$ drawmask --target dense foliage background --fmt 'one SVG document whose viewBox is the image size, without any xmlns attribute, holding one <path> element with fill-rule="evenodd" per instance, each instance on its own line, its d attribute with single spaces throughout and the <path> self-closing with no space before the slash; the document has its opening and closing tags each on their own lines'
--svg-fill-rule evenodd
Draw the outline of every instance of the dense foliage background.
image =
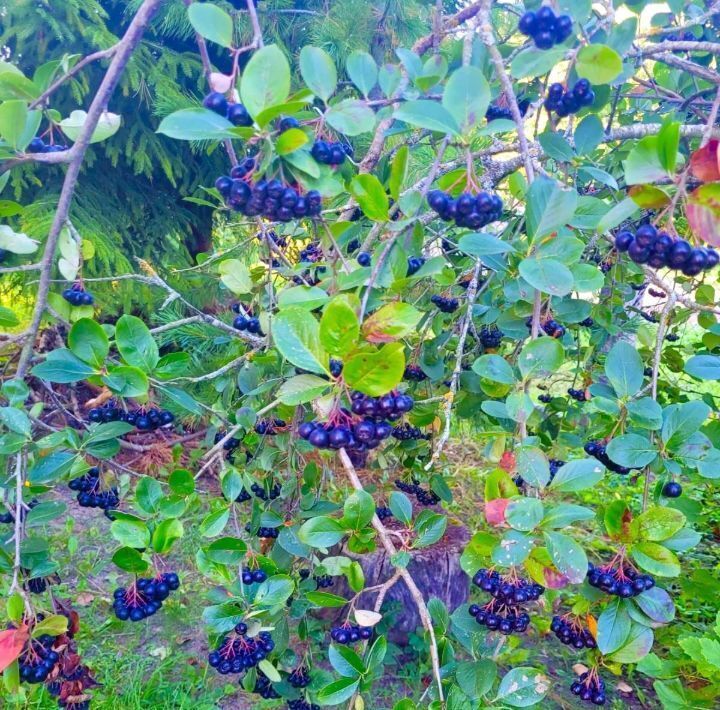
<svg viewBox="0 0 720 710">
<path fill-rule="evenodd" d="M 718 537 L 720 335 L 717 254 L 720 245 L 719 2 L 561 1 L 546 5 L 490 2 L 224 0 L 17 1 L 1 4 L 0 119 L 0 581 L 5 629 L 0 634 L 3 706 L 88 708 L 356 708 L 612 707 L 713 708 L 720 698 L 720 623 Z"/>
</svg>

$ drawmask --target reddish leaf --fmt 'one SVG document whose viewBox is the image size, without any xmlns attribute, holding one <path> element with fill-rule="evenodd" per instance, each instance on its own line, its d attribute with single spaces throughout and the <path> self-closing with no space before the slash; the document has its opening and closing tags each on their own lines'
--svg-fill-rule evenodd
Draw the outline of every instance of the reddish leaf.
<svg viewBox="0 0 720 710">
<path fill-rule="evenodd" d="M 693 232 L 697 237 L 714 246 L 720 246 L 720 183 L 716 182 L 702 185 L 691 193 L 686 204 L 686 213 L 688 222 Z"/>
<path fill-rule="evenodd" d="M 634 185 L 629 189 L 629 194 L 632 199 L 639 207 L 649 209 L 662 207 L 670 202 L 670 198 L 661 188 L 650 185 Z"/>
<path fill-rule="evenodd" d="M 507 451 L 503 453 L 499 462 L 499 467 L 509 473 L 513 472 L 516 466 L 516 462 L 514 453 Z"/>
<path fill-rule="evenodd" d="M 494 526 L 505 526 L 505 511 L 510 501 L 509 499 L 500 498 L 487 502 L 485 505 L 485 514 L 488 524 Z"/>
<path fill-rule="evenodd" d="M 716 139 L 711 139 L 705 146 L 693 152 L 690 158 L 691 171 L 695 177 L 703 181 L 708 182 L 720 180 L 720 142 Z"/>
<path fill-rule="evenodd" d="M 588 629 L 593 637 L 593 638 L 597 639 L 597 635 L 598 631 L 597 628 L 598 626 L 596 618 L 591 614 L 587 614 L 586 618 Z"/>
<path fill-rule="evenodd" d="M 28 638 L 29 634 L 26 627 L 21 627 L 17 629 L 11 629 L 0 632 L 0 672 L 3 671 L 19 657 Z"/>
</svg>

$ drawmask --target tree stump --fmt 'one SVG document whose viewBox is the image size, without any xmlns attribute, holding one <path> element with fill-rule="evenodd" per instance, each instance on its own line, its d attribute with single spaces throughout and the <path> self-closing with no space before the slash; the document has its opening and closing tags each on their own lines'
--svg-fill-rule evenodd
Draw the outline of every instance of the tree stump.
<svg viewBox="0 0 720 710">
<path fill-rule="evenodd" d="M 411 552 L 411 560 L 407 567 L 426 601 L 433 597 L 440 599 L 450 612 L 467 601 L 469 594 L 469 579 L 460 566 L 460 556 L 470 537 L 466 527 L 449 525 L 443 538 L 432 546 Z M 387 635 L 392 642 L 402 645 L 407 642 L 408 635 L 422 624 L 415 603 L 404 581 L 400 578 L 387 593 L 383 607 L 396 601 L 399 611 L 393 615 L 393 624 Z M 380 547 L 375 553 L 368 555 L 357 555 L 349 551 L 343 546 L 337 553 L 358 561 L 364 570 L 366 587 L 382 584 L 394 574 L 395 570 L 385 550 Z M 378 591 L 362 592 L 355 606 L 360 609 L 373 610 Z M 343 578 L 336 578 L 334 588 L 328 591 L 350 598 L 354 595 Z M 344 616 L 345 610 L 338 613 L 334 609 L 325 611 L 337 620 Z M 398 524 L 387 520 L 386 527 L 391 529 Z"/>
</svg>

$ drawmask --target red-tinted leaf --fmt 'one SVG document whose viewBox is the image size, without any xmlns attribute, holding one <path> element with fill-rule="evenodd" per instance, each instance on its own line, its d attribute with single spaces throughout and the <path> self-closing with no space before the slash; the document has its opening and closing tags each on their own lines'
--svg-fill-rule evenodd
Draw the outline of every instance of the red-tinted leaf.
<svg viewBox="0 0 720 710">
<path fill-rule="evenodd" d="M 485 513 L 488 524 L 494 526 L 506 526 L 505 519 L 505 511 L 510 501 L 509 499 L 499 498 L 485 503 Z"/>
<path fill-rule="evenodd" d="M 692 174 L 700 180 L 708 182 L 720 180 L 720 142 L 716 139 L 711 139 L 705 146 L 697 150 L 691 155 L 690 162 Z"/>
<path fill-rule="evenodd" d="M 567 586 L 569 581 L 567 577 L 556 569 L 555 568 L 545 567 L 543 571 L 543 575 L 545 580 L 545 587 L 553 589 L 560 589 Z"/>
<path fill-rule="evenodd" d="M 22 651 L 25 643 L 29 639 L 29 634 L 26 627 L 21 627 L 17 629 L 11 629 L 0 632 L 0 673 L 18 658 Z"/>
<path fill-rule="evenodd" d="M 693 232 L 697 237 L 714 246 L 720 246 L 720 183 L 715 182 L 702 185 L 692 192 L 687 200 L 686 211 L 688 222 Z"/>
<path fill-rule="evenodd" d="M 640 207 L 649 209 L 662 207 L 670 201 L 669 197 L 661 188 L 651 185 L 634 185 L 629 189 L 629 194 L 633 201 Z"/>
<path fill-rule="evenodd" d="M 515 455 L 511 452 L 507 451 L 503 453 L 499 462 L 499 467 L 504 470 L 508 473 L 512 473 L 515 469 L 516 465 Z"/>
</svg>

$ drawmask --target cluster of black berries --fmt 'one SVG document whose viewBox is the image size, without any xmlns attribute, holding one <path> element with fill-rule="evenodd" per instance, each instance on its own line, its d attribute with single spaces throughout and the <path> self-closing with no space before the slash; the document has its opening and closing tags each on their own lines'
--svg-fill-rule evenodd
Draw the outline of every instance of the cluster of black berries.
<svg viewBox="0 0 720 710">
<path fill-rule="evenodd" d="M 311 679 L 308 669 L 304 666 L 300 666 L 291 672 L 288 678 L 288 682 L 295 688 L 303 688 L 309 686 Z"/>
<path fill-rule="evenodd" d="M 571 692 L 585 702 L 590 702 L 595 705 L 604 705 L 606 701 L 605 685 L 603 680 L 595 673 L 585 672 L 579 676 L 578 680 L 574 681 L 570 687 Z"/>
<path fill-rule="evenodd" d="M 356 625 L 352 625 L 347 622 L 339 626 L 332 628 L 330 635 L 332 640 L 340 644 L 347 644 L 354 643 L 361 639 L 366 640 L 370 639 L 372 635 L 372 628 Z"/>
<path fill-rule="evenodd" d="M 685 31 L 678 35 L 674 33 L 668 35 L 663 39 L 666 41 L 695 41 L 697 39 L 693 33 L 689 31 Z"/>
<path fill-rule="evenodd" d="M 241 578 L 244 585 L 249 585 L 264 582 L 267 578 L 267 574 L 261 569 L 257 569 L 243 568 L 241 575 Z"/>
<path fill-rule="evenodd" d="M 227 118 L 234 126 L 243 126 L 247 127 L 253 125 L 253 120 L 246 108 L 242 103 L 235 103 L 229 102 L 224 94 L 220 92 L 212 92 L 203 99 L 203 106 L 216 113 Z"/>
<path fill-rule="evenodd" d="M 26 150 L 27 153 L 43 153 L 62 152 L 67 150 L 70 148 L 65 144 L 46 144 L 41 137 L 35 137 L 30 142 Z"/>
<path fill-rule="evenodd" d="M 453 313 L 459 306 L 459 300 L 456 298 L 448 298 L 436 294 L 431 297 L 431 301 L 441 312 L 448 313 Z"/>
<path fill-rule="evenodd" d="M 252 334 L 262 335 L 261 325 L 259 319 L 246 312 L 244 312 L 239 303 L 232 304 L 232 311 L 237 314 L 232 323 L 233 328 L 240 331 L 246 331 Z"/>
<path fill-rule="evenodd" d="M 573 19 L 568 15 L 562 15 L 556 16 L 551 7 L 543 6 L 535 12 L 529 11 L 521 16 L 517 27 L 521 33 L 532 38 L 537 48 L 542 49 L 550 49 L 556 44 L 560 44 L 571 36 L 573 28 Z"/>
<path fill-rule="evenodd" d="M 565 90 L 562 84 L 558 83 L 551 84 L 548 88 L 547 96 L 544 102 L 544 106 L 550 114 L 553 110 L 559 118 L 565 117 L 578 112 L 581 108 L 589 106 L 593 104 L 595 100 L 595 94 L 589 81 L 583 78 L 578 80 L 574 85 L 572 89 Z"/>
<path fill-rule="evenodd" d="M 413 440 L 417 440 L 421 439 L 428 440 L 431 438 L 430 434 L 424 434 L 421 429 L 408 423 L 404 423 L 401 425 L 395 426 L 392 431 L 393 438 L 400 441 Z"/>
<path fill-rule="evenodd" d="M 665 340 L 669 341 L 670 342 L 677 342 L 680 338 L 680 336 L 676 333 L 669 333 L 665 336 Z"/>
<path fill-rule="evenodd" d="M 594 320 L 590 317 L 589 317 L 577 323 L 579 326 L 584 327 L 591 328 L 594 324 Z"/>
<path fill-rule="evenodd" d="M 404 373 L 404 379 L 417 382 L 420 382 L 428 378 L 427 376 L 420 366 L 414 364 L 410 364 L 406 366 Z"/>
<path fill-rule="evenodd" d="M 530 621 L 529 614 L 521 609 L 520 605 L 532 601 L 536 601 L 543 594 L 544 589 L 541 585 L 522 579 L 511 580 L 505 579 L 496 571 L 492 570 L 480 569 L 473 577 L 473 583 L 484 591 L 489 592 L 493 599 L 482 607 L 476 604 L 470 605 L 469 612 L 475 619 L 478 624 L 486 626 L 490 630 L 497 630 L 504 634 L 509 634 L 515 631 L 521 633 L 526 631 Z"/>
<path fill-rule="evenodd" d="M 255 534 L 258 538 L 273 539 L 278 537 L 279 533 L 279 529 L 265 526 L 260 526 Z M 252 533 L 252 527 L 249 522 L 245 527 L 246 532 Z"/>
<path fill-rule="evenodd" d="M 579 402 L 584 402 L 588 400 L 587 392 L 584 389 L 568 388 L 567 392 L 570 397 Z"/>
<path fill-rule="evenodd" d="M 392 517 L 393 517 L 393 513 L 389 507 L 383 507 L 376 507 L 376 514 L 381 521 L 384 521 Z"/>
<path fill-rule="evenodd" d="M 114 598 L 113 607 L 117 618 L 123 621 L 130 620 L 135 622 L 154 615 L 162 606 L 163 601 L 167 599 L 172 591 L 177 590 L 180 585 L 179 576 L 175 573 L 171 572 L 162 574 L 155 578 L 140 578 L 132 585 L 127 588 L 119 588 L 114 591 Z"/>
<path fill-rule="evenodd" d="M 45 577 L 37 577 L 30 579 L 27 583 L 27 587 L 30 592 L 34 594 L 42 594 L 47 588 L 47 582 Z"/>
<path fill-rule="evenodd" d="M 321 710 L 320 706 L 314 703 L 310 703 L 301 697 L 300 699 L 288 700 L 287 706 L 288 710 Z"/>
<path fill-rule="evenodd" d="M 634 597 L 655 586 L 655 579 L 650 575 L 641 575 L 633 567 L 620 567 L 616 569 L 610 565 L 595 567 L 592 563 L 588 563 L 588 573 L 587 578 L 589 585 L 609 594 L 624 598 Z"/>
<path fill-rule="evenodd" d="M 259 499 L 264 501 L 273 500 L 279 497 L 281 492 L 281 486 L 278 482 L 273 483 L 268 493 L 261 484 L 254 482 L 251 486 L 251 492 Z"/>
<path fill-rule="evenodd" d="M 354 152 L 352 146 L 346 143 L 336 142 L 332 142 L 321 140 L 316 140 L 311 149 L 311 156 L 319 163 L 334 166 L 340 165 L 345 161 L 346 157 L 352 158 Z"/>
<path fill-rule="evenodd" d="M 498 195 L 482 191 L 475 195 L 468 193 L 461 194 L 457 199 L 453 199 L 449 194 L 441 190 L 431 190 L 427 196 L 428 205 L 445 221 L 454 221 L 458 227 L 464 227 L 472 229 L 477 229 L 500 219 L 503 207 L 502 199 Z"/>
<path fill-rule="evenodd" d="M 550 628 L 561 642 L 566 645 L 570 645 L 577 649 L 588 648 L 595 648 L 597 645 L 595 639 L 588 629 L 583 628 L 578 621 L 559 616 L 554 616 L 552 620 Z"/>
<path fill-rule="evenodd" d="M 548 393 L 543 393 L 538 396 L 538 400 L 542 403 L 549 403 L 552 401 L 552 397 L 553 396 Z"/>
<path fill-rule="evenodd" d="M 406 276 L 408 277 L 412 276 L 420 270 L 426 261 L 424 257 L 409 257 L 407 261 L 407 269 Z"/>
<path fill-rule="evenodd" d="M 488 108 L 485 116 L 488 123 L 498 119 L 514 120 L 512 114 L 509 108 L 492 104 Z M 529 107 L 531 102 L 527 99 L 518 101 L 518 107 L 522 116 L 525 116 Z"/>
<path fill-rule="evenodd" d="M 334 586 L 334 580 L 330 575 L 324 574 L 322 575 L 313 575 L 312 579 L 316 582 L 316 589 L 324 588 L 328 588 Z M 310 575 L 310 571 L 307 569 L 301 569 L 300 572 L 300 576 L 302 580 L 308 579 Z"/>
<path fill-rule="evenodd" d="M 555 338 L 560 338 L 564 336 L 566 332 L 566 328 L 553 319 L 551 318 L 540 324 L 542 329 L 548 336 Z M 528 328 L 532 328 L 532 319 L 531 317 L 526 320 L 526 325 Z"/>
<path fill-rule="evenodd" d="M 272 436 L 282 432 L 278 430 L 283 430 L 286 426 L 286 421 L 277 418 L 266 420 L 261 420 L 256 423 L 254 428 L 256 433 L 267 436 Z"/>
<path fill-rule="evenodd" d="M 307 246 L 302 249 L 299 255 L 299 261 L 304 262 L 315 263 L 322 260 L 324 256 L 321 245 L 317 241 L 312 241 Z"/>
<path fill-rule="evenodd" d="M 223 449 L 226 453 L 226 458 L 231 461 L 233 460 L 235 452 L 241 445 L 241 441 L 233 436 L 223 443 Z M 222 431 L 218 431 L 215 435 L 214 440 L 214 444 L 218 444 L 226 435 L 226 432 Z M 238 502 L 242 502 L 242 500 L 248 500 L 251 498 L 244 489 L 243 490 L 238 498 Z M 240 500 L 240 498 L 243 494 L 247 497 Z"/>
<path fill-rule="evenodd" d="M 330 358 L 329 363 L 329 370 L 331 375 L 336 378 L 342 374 L 343 367 L 343 363 L 341 360 Z"/>
<path fill-rule="evenodd" d="M 94 408 L 88 412 L 88 419 L 92 422 L 101 422 L 124 421 L 142 431 L 153 430 L 170 425 L 174 420 L 174 416 L 171 412 L 154 408 L 148 409 L 142 408 L 127 412 L 110 402 L 102 407 Z"/>
<path fill-rule="evenodd" d="M 480 329 L 479 334 L 480 341 L 484 348 L 489 349 L 494 349 L 500 346 L 504 333 L 494 325 L 489 326 L 484 326 Z"/>
<path fill-rule="evenodd" d="M 0 514 L 0 524 L 10 524 L 14 523 L 15 519 L 14 514 L 9 507 L 5 513 Z M 27 505 L 29 510 L 38 505 L 40 501 L 36 499 L 32 499 Z M 24 509 L 21 512 L 21 519 L 24 519 L 26 513 Z"/>
<path fill-rule="evenodd" d="M 83 286 L 79 283 L 75 283 L 72 287 L 63 290 L 62 297 L 69 303 L 74 306 L 92 305 L 94 302 L 94 298 L 92 294 L 84 290 Z"/>
<path fill-rule="evenodd" d="M 92 467 L 83 476 L 70 480 L 68 485 L 71 490 L 78 492 L 77 497 L 77 501 L 81 507 L 100 508 L 104 510 L 108 510 L 116 508 L 119 503 L 119 495 L 116 487 L 110 488 L 105 490 L 101 490 L 100 469 L 97 467 Z"/>
<path fill-rule="evenodd" d="M 274 221 L 287 222 L 299 218 L 319 215 L 322 208 L 322 198 L 318 190 L 311 190 L 302 195 L 292 186 L 283 184 L 281 180 L 274 178 L 267 180 L 263 178 L 254 182 L 250 180 L 255 167 L 255 159 L 247 158 L 232 168 L 230 176 L 220 176 L 214 185 L 229 207 L 249 217 L 261 216 Z"/>
<path fill-rule="evenodd" d="M 274 649 L 275 644 L 270 633 L 266 631 L 261 632 L 255 637 L 246 636 L 248 628 L 246 623 L 240 621 L 234 629 L 236 635 L 223 638 L 217 649 L 211 652 L 208 657 L 209 665 L 214 668 L 222 675 L 233 673 L 240 673 L 253 667 L 266 658 L 269 653 Z"/>
<path fill-rule="evenodd" d="M 59 655 L 53 648 L 56 638 L 46 634 L 28 641 L 26 647 L 18 659 L 20 680 L 32 684 L 44 683 L 48 676 L 59 659 Z"/>
<path fill-rule="evenodd" d="M 679 498 L 682 494 L 682 485 L 674 481 L 668 481 L 663 485 L 662 492 L 662 496 L 669 498 Z"/>
<path fill-rule="evenodd" d="M 639 309 L 638 313 L 642 318 L 648 322 L 653 323 L 659 323 L 658 318 L 652 313 L 650 313 L 640 310 Z"/>
<path fill-rule="evenodd" d="M 262 671 L 258 669 L 256 680 L 252 693 L 260 696 L 265 699 L 279 699 L 281 696 L 273 687 L 270 680 Z"/>
<path fill-rule="evenodd" d="M 411 484 L 406 483 L 400 480 L 396 480 L 395 485 L 398 489 L 407 494 L 414 495 L 420 505 L 429 506 L 439 503 L 440 498 L 437 494 L 430 490 L 426 490 L 420 486 L 417 480 L 413 480 Z"/>
<path fill-rule="evenodd" d="M 598 460 L 607 468 L 611 471 L 623 475 L 627 475 L 631 469 L 617 464 L 610 459 L 606 451 L 606 445 L 599 441 L 589 441 L 584 446 L 584 451 Z"/>
<path fill-rule="evenodd" d="M 359 265 L 363 267 L 369 267 L 372 261 L 370 253 L 365 252 L 360 252 L 357 256 L 357 260 Z"/>
<path fill-rule="evenodd" d="M 615 238 L 615 248 L 620 252 L 627 252 L 632 261 L 639 264 L 647 264 L 654 268 L 662 268 L 666 267 L 679 270 L 686 276 L 696 276 L 704 270 L 709 270 L 715 267 L 720 261 L 720 256 L 717 251 L 711 248 L 693 247 L 684 239 L 675 239 L 665 232 L 659 232 L 652 224 L 644 224 L 639 227 L 634 234 L 628 230 L 624 230 L 618 233 Z"/>
</svg>

